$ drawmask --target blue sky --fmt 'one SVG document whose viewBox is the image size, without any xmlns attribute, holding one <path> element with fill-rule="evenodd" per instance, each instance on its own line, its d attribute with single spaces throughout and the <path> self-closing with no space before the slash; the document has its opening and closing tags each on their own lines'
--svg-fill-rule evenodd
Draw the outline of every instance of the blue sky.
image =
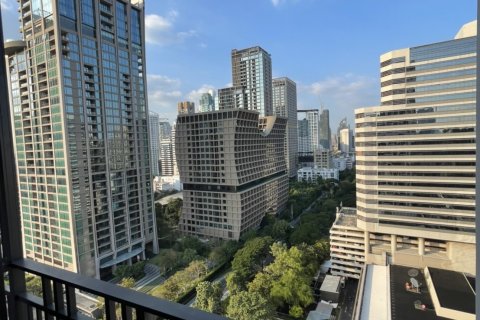
<svg viewBox="0 0 480 320">
<path fill-rule="evenodd" d="M 341 118 L 345 116 L 353 123 L 353 110 L 358 107 L 379 104 L 379 55 L 392 50 L 451 39 L 462 25 L 476 18 L 476 0 L 407 0 L 397 1 L 373 0 L 146 0 L 147 73 L 150 109 L 174 121 L 176 114 L 176 102 L 187 99 L 196 101 L 202 92 L 212 88 L 217 89 L 227 86 L 231 81 L 230 53 L 233 48 L 239 49 L 256 45 L 260 45 L 272 55 L 273 76 L 288 76 L 297 83 L 298 109 L 318 108 L 322 105 L 330 110 L 332 130 L 336 127 Z M 3 6 L 5 38 L 18 38 L 17 0 L 0 0 Z"/>
</svg>

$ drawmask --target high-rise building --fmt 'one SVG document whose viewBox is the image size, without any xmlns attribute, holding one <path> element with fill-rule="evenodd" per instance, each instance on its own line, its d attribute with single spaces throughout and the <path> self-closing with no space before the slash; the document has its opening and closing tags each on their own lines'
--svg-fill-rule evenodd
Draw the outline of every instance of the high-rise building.
<svg viewBox="0 0 480 320">
<path fill-rule="evenodd" d="M 159 149 L 160 145 L 159 126 L 159 115 L 153 112 L 149 112 L 149 119 L 150 141 L 151 148 L 150 153 L 151 172 L 152 176 L 160 176 L 159 165 Z"/>
<path fill-rule="evenodd" d="M 255 47 L 239 50 L 233 49 L 231 54 L 232 62 L 232 79 L 233 87 L 240 87 L 244 89 L 246 105 L 249 110 L 255 110 L 259 112 L 261 116 L 266 116 L 273 115 L 272 96 L 272 67 L 270 54 L 260 47 Z"/>
<path fill-rule="evenodd" d="M 299 121 L 299 131 L 298 135 L 299 139 L 299 153 L 309 153 L 313 156 L 313 152 L 318 148 L 319 144 L 319 132 L 318 128 L 319 122 L 319 111 L 316 109 L 309 110 L 298 110 L 297 113 L 305 113 L 305 118 Z"/>
<path fill-rule="evenodd" d="M 350 127 L 347 121 L 347 118 L 343 118 L 340 122 L 337 128 L 336 137 L 336 142 L 335 140 L 336 147 L 336 151 L 338 151 L 343 152 L 341 146 L 341 131 L 345 129 L 350 129 Z M 345 139 L 344 142 L 346 141 Z"/>
<path fill-rule="evenodd" d="M 23 41 L 6 44 L 11 107 L 13 111 L 13 119 L 22 221 L 24 252 L 26 257 L 61 268 L 87 275 L 98 277 L 111 272 L 113 266 L 143 257 L 148 243 L 156 250 L 157 242 L 151 183 L 147 97 L 145 92 L 146 76 L 144 72 L 145 53 L 143 1 L 78 1 L 79 6 L 74 6 L 74 1 L 55 0 L 51 1 L 21 1 L 19 9 Z"/>
<path fill-rule="evenodd" d="M 174 150 L 174 145 L 171 137 L 167 137 L 160 141 L 159 157 L 160 169 L 160 176 L 170 176 L 174 175 L 174 162 L 173 158 Z"/>
<path fill-rule="evenodd" d="M 287 120 L 285 156 L 287 160 L 287 169 L 289 173 L 289 177 L 293 177 L 297 175 L 298 159 L 298 141 L 297 118 L 297 100 L 296 83 L 290 79 L 285 77 L 273 79 L 273 107 L 275 115 L 288 118 Z"/>
<path fill-rule="evenodd" d="M 365 231 L 365 258 L 367 263 L 384 263 L 385 257 L 394 264 L 416 267 L 432 267 L 475 274 L 475 221 L 476 93 L 476 55 L 477 43 L 476 25 L 466 24 L 453 40 L 393 51 L 382 55 L 380 59 L 381 83 L 381 106 L 356 109 L 357 191 L 357 223 L 359 228 Z"/>
<path fill-rule="evenodd" d="M 195 104 L 194 102 L 186 101 L 181 101 L 183 102 L 178 102 L 177 108 L 178 106 L 178 114 L 191 114 L 195 113 Z"/>
<path fill-rule="evenodd" d="M 323 147 L 325 149 L 330 150 L 331 135 L 331 131 L 329 121 L 329 111 L 328 109 L 324 109 L 322 108 L 320 113 L 319 120 L 319 145 Z"/>
<path fill-rule="evenodd" d="M 166 138 L 171 136 L 172 132 L 172 127 L 168 119 L 166 118 L 160 118 L 159 121 L 159 140 L 162 140 Z"/>
<path fill-rule="evenodd" d="M 331 151 L 327 149 L 321 147 L 314 151 L 314 163 L 315 167 L 322 168 L 333 168 L 332 155 Z"/>
<path fill-rule="evenodd" d="M 209 92 L 206 92 L 201 95 L 199 103 L 199 111 L 202 112 L 207 112 L 214 111 L 215 109 L 215 104 L 213 95 Z"/>
<path fill-rule="evenodd" d="M 218 110 L 231 109 L 237 108 L 248 109 L 246 97 L 245 93 L 245 89 L 241 86 L 231 87 L 223 88 L 218 90 Z"/>
<path fill-rule="evenodd" d="M 352 145 L 353 147 L 353 141 L 352 130 L 348 127 L 340 130 L 339 141 L 339 150 L 343 153 L 349 153 L 353 150 Z"/>
<path fill-rule="evenodd" d="M 183 184 L 183 205 L 179 227 L 183 233 L 206 237 L 238 240 L 246 231 L 257 228 L 265 214 L 277 213 L 285 208 L 288 195 L 288 178 L 284 153 L 284 142 L 287 119 L 275 116 L 259 117 L 259 112 L 241 109 L 192 114 L 180 114 L 177 119 L 176 136 L 176 149 L 181 180 Z"/>
</svg>

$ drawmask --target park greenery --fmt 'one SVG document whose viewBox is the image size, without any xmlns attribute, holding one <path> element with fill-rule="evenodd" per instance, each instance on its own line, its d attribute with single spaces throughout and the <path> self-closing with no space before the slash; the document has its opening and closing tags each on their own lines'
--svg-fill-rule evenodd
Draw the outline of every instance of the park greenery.
<svg viewBox="0 0 480 320">
<path fill-rule="evenodd" d="M 242 235 L 240 241 L 203 241 L 191 236 L 181 237 L 177 231 L 182 205 L 182 199 L 172 199 L 166 205 L 156 204 L 156 215 L 160 238 L 160 253 L 148 261 L 152 264 L 157 265 L 167 280 L 151 290 L 148 294 L 174 301 L 182 301 L 195 289 L 197 293 L 195 306 L 199 309 L 225 315 L 232 319 L 273 319 L 277 313 L 287 313 L 290 317 L 301 318 L 314 301 L 311 282 L 321 263 L 329 255 L 328 240 L 329 229 L 335 218 L 336 208 L 340 206 L 355 206 L 355 172 L 347 170 L 340 174 L 340 180 L 319 180 L 312 182 L 303 182 L 291 181 L 290 186 L 288 208 L 279 216 L 269 215 L 265 216 L 258 230 L 250 230 Z M 221 268 L 226 266 L 231 265 L 231 269 L 226 278 L 226 287 L 229 297 L 222 301 L 223 286 L 216 282 L 206 281 Z M 131 273 L 122 274 L 122 284 L 131 285 L 131 278 L 136 279 Z"/>
</svg>

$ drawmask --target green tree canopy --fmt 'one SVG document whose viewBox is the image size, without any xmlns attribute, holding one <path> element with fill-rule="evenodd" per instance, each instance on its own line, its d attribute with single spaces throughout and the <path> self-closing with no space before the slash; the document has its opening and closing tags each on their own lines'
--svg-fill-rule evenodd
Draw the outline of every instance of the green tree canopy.
<svg viewBox="0 0 480 320">
<path fill-rule="evenodd" d="M 219 282 L 213 282 L 205 281 L 199 283 L 196 287 L 196 292 L 197 294 L 195 303 L 195 307 L 208 312 L 220 314 L 222 311 L 221 299 L 223 290 Z"/>
<path fill-rule="evenodd" d="M 274 319 L 274 311 L 271 305 L 265 297 L 258 293 L 254 292 L 242 291 L 230 297 L 229 303 L 227 309 L 227 315 L 230 319 L 237 320 L 270 320 Z"/>
</svg>

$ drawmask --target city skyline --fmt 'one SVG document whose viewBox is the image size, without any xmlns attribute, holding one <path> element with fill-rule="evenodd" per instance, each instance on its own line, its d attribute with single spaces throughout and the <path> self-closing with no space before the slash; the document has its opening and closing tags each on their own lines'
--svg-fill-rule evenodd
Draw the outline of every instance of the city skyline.
<svg viewBox="0 0 480 320">
<path fill-rule="evenodd" d="M 416 10 L 410 11 L 411 5 L 397 6 L 393 3 L 381 3 L 379 10 L 396 14 L 374 16 L 366 22 L 364 18 L 374 5 L 340 2 L 303 0 L 287 1 L 255 1 L 256 11 L 248 13 L 249 17 L 238 8 L 241 4 L 231 3 L 158 1 L 146 1 L 146 23 L 149 109 L 173 122 L 176 116 L 177 101 L 191 100 L 197 103 L 202 93 L 212 89 L 219 89 L 231 84 L 231 78 L 226 70 L 230 70 L 230 54 L 231 49 L 261 45 L 271 54 L 273 61 L 273 77 L 289 76 L 298 85 L 298 109 L 320 108 L 322 104 L 329 109 L 331 123 L 338 123 L 346 114 L 349 123 L 353 123 L 353 108 L 375 104 L 378 99 L 379 85 L 377 72 L 379 63 L 378 56 L 392 48 L 401 48 L 424 43 L 430 43 L 453 37 L 452 30 L 475 18 L 474 1 L 457 2 L 453 8 L 450 1 L 441 3 L 430 1 L 414 2 Z M 4 19 L 6 39 L 19 39 L 18 29 L 6 26 L 16 25 L 18 17 L 16 0 L 2 0 L 2 14 Z M 239 21 L 248 18 L 255 22 L 245 28 L 239 28 Z M 292 56 L 302 55 L 303 64 L 299 65 Z M 351 56 L 351 45 L 362 50 L 355 50 L 355 57 Z M 378 29 L 377 25 L 396 25 L 390 28 Z M 408 14 L 408 21 L 402 18 Z M 210 24 L 205 21 L 216 21 Z M 232 32 L 238 36 L 232 37 Z"/>
</svg>

